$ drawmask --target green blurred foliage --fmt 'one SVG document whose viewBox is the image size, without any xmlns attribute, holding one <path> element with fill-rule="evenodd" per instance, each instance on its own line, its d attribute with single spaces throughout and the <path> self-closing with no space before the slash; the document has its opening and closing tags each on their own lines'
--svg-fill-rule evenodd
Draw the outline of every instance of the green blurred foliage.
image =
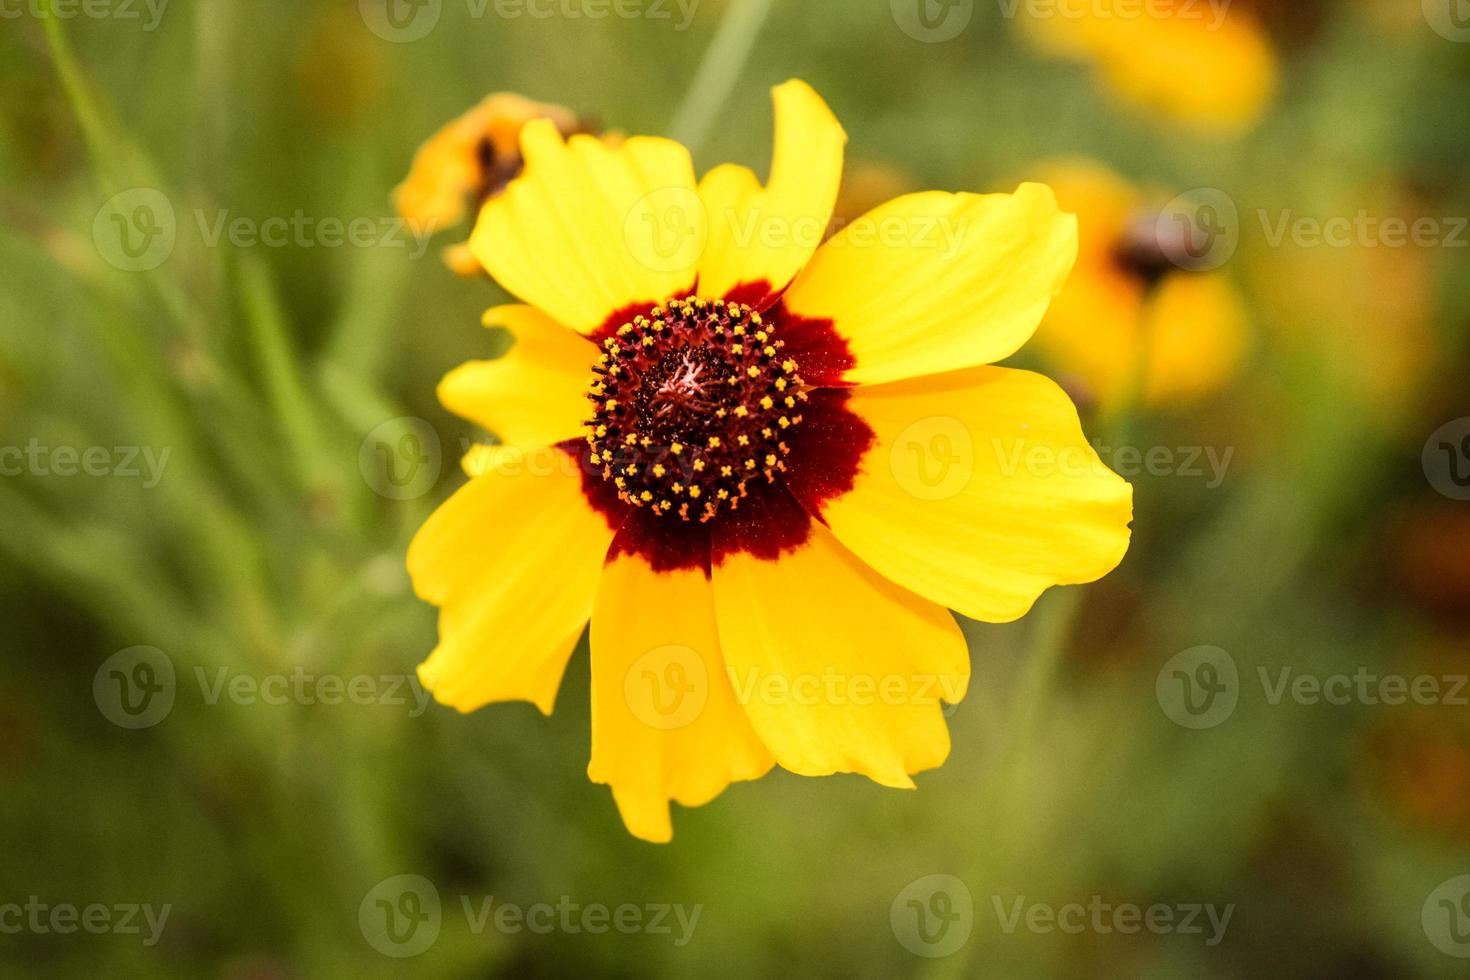
<svg viewBox="0 0 1470 980">
<path fill-rule="evenodd" d="M 260 977 L 564 975 L 1103 976 L 1464 976 L 1464 966 L 1426 941 L 1420 907 L 1436 884 L 1470 870 L 1470 716 L 1465 708 L 1268 704 L 1255 672 L 1457 674 L 1469 672 L 1466 506 L 1434 493 L 1419 463 L 1422 443 L 1441 422 L 1466 414 L 1467 253 L 1443 247 L 1382 256 L 1295 256 L 1262 240 L 1255 212 L 1470 214 L 1470 52 L 1389 3 L 1322 4 L 1314 30 L 1282 42 L 1283 92 L 1261 124 L 1237 138 L 1193 134 L 1121 104 L 1080 67 L 1043 60 L 989 3 L 955 41 L 923 45 L 901 32 L 882 0 L 777 3 L 696 161 L 763 164 L 770 151 L 768 87 L 796 75 L 823 92 L 850 133 L 849 165 L 883 165 L 913 187 L 1001 191 L 1053 156 L 1094 156 L 1139 183 L 1225 189 L 1248 216 L 1230 274 L 1252 308 L 1253 354 L 1233 386 L 1201 406 L 1137 418 L 1134 445 L 1232 447 L 1235 461 L 1224 484 L 1140 474 L 1134 547 L 1122 569 L 1099 585 L 1048 595 L 1028 620 L 1004 626 L 967 623 L 976 681 L 952 717 L 952 759 L 904 794 L 850 776 L 809 781 L 779 772 L 675 817 L 675 843 L 655 848 L 625 834 L 605 787 L 589 784 L 585 641 L 549 720 L 522 704 L 464 715 L 403 705 L 208 704 L 196 678 L 287 673 L 405 676 L 433 645 L 435 613 L 412 596 L 401 558 L 415 527 L 460 481 L 457 447 L 478 435 L 434 403 L 435 381 L 457 363 L 504 349 L 477 322 L 502 295 L 487 282 L 456 280 L 429 249 L 211 246 L 194 216 L 381 218 L 417 144 L 488 91 L 506 89 L 565 104 L 622 132 L 665 132 L 724 14 L 739 0 L 704 0 L 683 32 L 670 20 L 475 17 L 452 1 L 430 35 L 408 44 L 381 40 L 348 3 L 252 4 L 199 0 L 167 7 L 155 30 L 113 17 L 65 21 L 81 84 L 96 95 L 95 146 L 54 68 L 42 19 L 17 3 L 0 26 L 0 445 L 168 448 L 163 480 L 25 474 L 0 478 L 0 604 L 7 683 L 0 685 L 0 902 L 169 904 L 172 914 L 157 946 L 128 935 L 0 934 L 6 974 Z M 995 901 L 1086 902 L 1095 894 L 1116 903 L 1234 903 L 1224 942 L 1193 935 L 1004 932 Z M 702 906 L 691 943 L 667 935 L 473 930 L 459 900 Z M 1203 643 L 1230 650 L 1252 695 L 1217 729 L 1187 731 L 1158 710 L 1154 678 L 1171 655 Z M 176 251 L 154 272 L 120 272 L 94 246 L 93 220 L 110 196 L 138 185 L 163 190 L 180 218 Z M 430 951 L 403 961 L 380 955 L 359 928 L 358 907 L 377 882 L 405 872 L 428 877 L 444 900 L 443 930 Z M 99 713 L 92 679 L 110 654 L 140 644 L 165 650 L 180 675 L 177 703 L 163 724 L 129 732 Z M 962 880 L 974 898 L 973 934 L 952 957 L 917 958 L 896 939 L 889 911 L 910 882 L 934 873 Z M 404 416 L 429 420 L 446 449 L 432 492 L 403 501 L 377 494 L 358 466 L 367 434 Z M 1051 677 L 1031 670 L 1047 628 L 1081 598 Z"/>
</svg>

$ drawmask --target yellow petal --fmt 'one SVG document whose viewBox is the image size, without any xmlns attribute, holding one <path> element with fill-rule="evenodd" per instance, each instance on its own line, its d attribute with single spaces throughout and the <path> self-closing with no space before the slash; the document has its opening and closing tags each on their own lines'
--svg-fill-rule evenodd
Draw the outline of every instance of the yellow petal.
<svg viewBox="0 0 1470 980">
<path fill-rule="evenodd" d="M 1218 390 L 1236 377 L 1247 345 L 1246 313 L 1235 291 L 1225 278 L 1218 274 L 1179 274 L 1165 278 L 1144 310 L 1144 335 L 1148 338 L 1149 348 L 1144 395 L 1152 403 L 1175 402 L 1186 403 Z"/>
<path fill-rule="evenodd" d="M 567 661 L 590 614 L 599 575 L 613 532 L 603 517 L 587 505 L 577 464 L 558 448 L 526 450 L 497 445 L 478 452 L 481 472 L 433 513 L 410 544 L 407 562 L 417 595 L 441 608 L 438 646 L 419 668 L 419 679 L 439 702 L 466 712 L 495 701 L 528 700 L 549 714 Z"/>
<path fill-rule="evenodd" d="M 804 82 L 794 79 L 774 88 L 775 139 L 769 180 L 764 188 L 748 168 L 728 164 L 711 170 L 700 183 L 699 190 L 709 221 L 709 239 L 700 263 L 699 290 L 702 295 L 721 298 L 737 286 L 764 283 L 768 295 L 778 294 L 804 266 L 823 238 L 829 223 L 841 180 L 846 133 L 821 97 Z M 741 300 L 761 305 L 764 296 L 741 294 Z"/>
<path fill-rule="evenodd" d="M 846 403 L 877 435 L 850 493 L 813 506 L 843 544 L 892 581 L 972 618 L 1002 623 L 1022 616 L 1046 587 L 1094 581 L 1116 566 L 1129 546 L 1132 488 L 1105 466 L 1082 434 L 1075 408 L 1059 387 L 1039 374 L 1002 368 L 981 368 L 856 390 Z"/>
<path fill-rule="evenodd" d="M 670 140 L 633 136 L 615 146 L 582 134 L 564 140 L 550 121 L 538 120 L 527 124 L 520 134 L 525 170 L 502 194 L 485 202 L 470 241 L 476 257 L 502 286 L 559 322 L 585 333 L 597 329 L 613 314 L 633 304 L 653 304 L 690 289 L 707 232 L 687 149 Z"/>
<path fill-rule="evenodd" d="M 620 812 L 631 834 L 660 843 L 671 839 L 670 799 L 690 807 L 706 804 L 733 781 L 759 778 L 774 762 L 733 697 L 717 638 L 711 584 L 701 570 L 655 573 L 641 556 L 622 555 L 607 565 L 596 598 L 591 629 L 592 709 L 592 748 L 588 774 L 594 782 L 609 784 Z"/>
<path fill-rule="evenodd" d="M 886 786 L 911 788 L 910 775 L 942 764 L 951 745 L 940 701 L 959 701 L 968 683 L 969 665 L 964 638 L 949 612 L 888 582 L 842 547 L 824 528 L 813 522 L 808 542 L 770 562 L 745 552 L 729 554 L 712 570 L 719 632 L 734 691 L 759 735 L 783 767 L 805 776 L 857 771 Z"/>
<path fill-rule="evenodd" d="M 586 393 L 597 351 L 584 337 L 554 322 L 532 307 L 515 305 L 493 308 L 484 315 L 485 326 L 503 326 L 515 336 L 514 346 L 498 360 L 466 362 L 447 374 L 438 387 L 439 400 L 447 409 L 497 434 L 504 442 L 524 446 L 549 445 L 583 435 L 582 423 L 592 412 Z"/>
<path fill-rule="evenodd" d="M 837 333 L 847 340 L 857 363 L 843 376 L 848 383 L 876 383 L 994 362 L 1012 354 L 1030 337 L 1070 269 L 1077 253 L 1076 219 L 1060 211 L 1049 187 L 1023 183 L 1014 194 L 973 195 L 930 192 L 899 197 L 851 224 L 820 249 L 786 294 L 787 308 L 805 317 L 832 319 Z"/>
</svg>

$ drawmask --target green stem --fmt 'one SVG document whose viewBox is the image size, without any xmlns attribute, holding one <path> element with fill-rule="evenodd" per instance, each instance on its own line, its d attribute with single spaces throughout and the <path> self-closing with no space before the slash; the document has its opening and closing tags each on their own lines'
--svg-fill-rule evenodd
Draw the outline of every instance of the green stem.
<svg viewBox="0 0 1470 980">
<path fill-rule="evenodd" d="M 670 135 L 694 152 L 703 143 L 744 69 L 773 4 L 773 0 L 734 0 L 724 17 L 669 127 Z"/>
</svg>

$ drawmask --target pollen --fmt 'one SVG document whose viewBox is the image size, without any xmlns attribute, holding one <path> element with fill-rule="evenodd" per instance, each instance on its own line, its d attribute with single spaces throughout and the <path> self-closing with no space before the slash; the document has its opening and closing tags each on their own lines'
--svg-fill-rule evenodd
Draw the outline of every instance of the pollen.
<svg viewBox="0 0 1470 980">
<path fill-rule="evenodd" d="M 739 507 L 749 480 L 762 476 L 771 481 L 783 469 L 790 447 L 775 434 L 799 424 L 802 416 L 790 414 L 789 390 L 805 394 L 796 361 L 783 353 L 778 328 L 741 303 L 678 297 L 620 324 L 601 340 L 602 352 L 586 393 L 594 408 L 586 423 L 591 460 L 626 503 L 687 521 L 707 521 Z"/>
</svg>

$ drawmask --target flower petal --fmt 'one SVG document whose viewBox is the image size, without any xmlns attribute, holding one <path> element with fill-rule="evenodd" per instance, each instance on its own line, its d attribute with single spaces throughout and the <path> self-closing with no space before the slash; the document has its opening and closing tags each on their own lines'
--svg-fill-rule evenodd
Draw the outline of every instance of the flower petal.
<svg viewBox="0 0 1470 980">
<path fill-rule="evenodd" d="M 1048 586 L 1091 582 L 1117 566 L 1129 545 L 1133 488 L 1104 465 L 1082 433 L 1074 406 L 1058 385 L 1035 373 L 1001 368 L 979 368 L 852 391 L 847 406 L 875 432 L 878 442 L 865 458 L 851 493 L 819 502 L 796 481 L 791 491 L 829 526 L 840 541 L 885 576 L 928 599 L 976 619 L 1001 623 L 1021 617 Z"/>
<path fill-rule="evenodd" d="M 695 807 L 711 800 L 733 781 L 759 778 L 774 761 L 734 698 L 719 647 L 711 586 L 702 569 L 656 573 L 642 557 L 624 553 L 607 564 L 596 597 L 591 629 L 592 708 L 592 750 L 588 773 L 593 782 L 609 784 L 628 830 L 645 841 L 666 842 L 672 837 L 669 801 Z"/>
<path fill-rule="evenodd" d="M 585 338 L 551 320 L 531 306 L 511 305 L 490 309 L 483 318 L 486 326 L 503 326 L 515 336 L 515 344 L 504 356 L 492 361 L 473 361 L 460 365 L 444 377 L 438 388 L 439 399 L 447 409 L 497 434 L 505 442 L 523 446 L 549 445 L 579 436 L 591 409 L 585 393 L 597 351 Z"/>
<path fill-rule="evenodd" d="M 1030 337 L 1071 268 L 1077 252 L 1076 219 L 1060 211 L 1050 189 L 1040 184 L 1022 184 L 1015 193 L 982 195 L 929 192 L 903 196 L 858 219 L 824 245 L 784 296 L 787 309 L 804 317 L 832 320 L 838 334 L 847 340 L 856 362 L 842 380 L 854 384 L 878 383 L 995 362 L 1015 352 Z"/>
<path fill-rule="evenodd" d="M 466 712 L 495 701 L 528 700 L 549 715 L 564 668 L 591 612 L 598 578 L 613 532 L 606 520 L 587 503 L 576 463 L 562 450 L 550 448 L 531 450 L 496 445 L 477 452 L 480 473 L 434 512 L 411 542 L 407 562 L 417 595 L 441 608 L 438 646 L 419 668 L 419 678 L 440 702 Z"/>
<path fill-rule="evenodd" d="M 770 177 L 764 188 L 748 168 L 729 164 L 714 168 L 700 182 L 698 190 L 707 214 L 710 235 L 700 264 L 699 289 L 703 296 L 724 297 L 738 286 L 764 284 L 763 295 L 739 294 L 740 300 L 763 308 L 771 296 L 779 294 L 811 257 L 827 230 L 841 181 L 846 133 L 821 97 L 807 83 L 793 79 L 773 89 L 776 123 Z"/>
<path fill-rule="evenodd" d="M 949 612 L 888 582 L 840 545 L 826 529 L 813 522 L 807 542 L 771 561 L 746 552 L 729 552 L 712 571 L 721 642 L 734 689 L 759 735 L 783 767 L 805 776 L 857 771 L 886 786 L 912 788 L 910 774 L 941 765 L 951 746 L 940 700 L 959 701 L 968 683 L 969 665 L 964 637 Z"/>
<path fill-rule="evenodd" d="M 526 169 L 502 194 L 485 202 L 470 242 L 477 258 L 502 286 L 558 321 L 586 334 L 595 330 L 613 314 L 635 304 L 653 304 L 690 289 L 706 233 L 689 152 L 678 143 L 655 137 L 633 137 L 614 145 L 583 134 L 564 140 L 551 122 L 538 119 L 527 124 L 520 135 Z"/>
</svg>

